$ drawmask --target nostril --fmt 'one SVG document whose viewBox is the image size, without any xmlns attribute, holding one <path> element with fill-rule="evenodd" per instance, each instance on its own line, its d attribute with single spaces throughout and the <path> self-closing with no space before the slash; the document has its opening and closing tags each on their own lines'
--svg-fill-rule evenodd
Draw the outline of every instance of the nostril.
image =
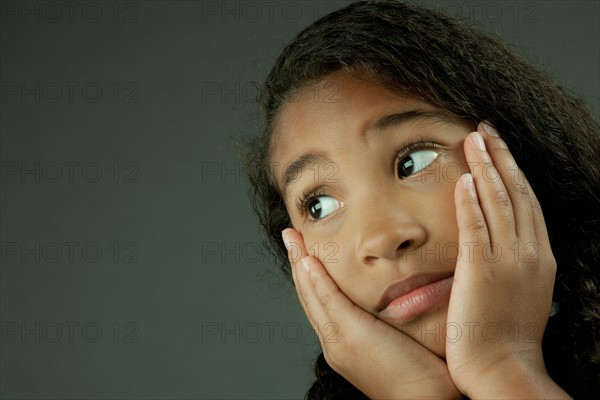
<svg viewBox="0 0 600 400">
<path fill-rule="evenodd" d="M 410 253 L 412 248 L 418 246 L 419 242 L 417 239 L 409 238 L 403 241 L 404 237 L 397 240 L 399 235 L 386 235 L 388 234 L 375 237 L 371 240 L 360 243 L 357 249 L 357 258 L 361 264 L 371 266 L 382 262 L 397 261 L 401 258 Z"/>
<path fill-rule="evenodd" d="M 407 240 L 405 241 L 398 246 L 399 251 L 401 249 L 409 248 L 408 247 L 410 246 L 410 242 L 411 241 Z"/>
<path fill-rule="evenodd" d="M 365 259 L 365 263 L 370 265 L 376 261 L 378 257 L 372 256 L 366 256 Z"/>
</svg>

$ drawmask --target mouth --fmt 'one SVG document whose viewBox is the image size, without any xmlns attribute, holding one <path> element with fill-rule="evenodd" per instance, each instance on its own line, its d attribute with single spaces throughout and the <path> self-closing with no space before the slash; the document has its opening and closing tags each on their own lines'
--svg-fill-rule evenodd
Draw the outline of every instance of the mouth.
<svg viewBox="0 0 600 400">
<path fill-rule="evenodd" d="M 433 311 L 448 301 L 453 281 L 453 273 L 443 272 L 445 273 L 437 273 L 417 274 L 400 281 L 391 284 L 384 292 L 378 306 L 377 311 L 382 319 L 390 320 L 396 322 L 405 322 L 410 320 L 425 312 Z"/>
</svg>

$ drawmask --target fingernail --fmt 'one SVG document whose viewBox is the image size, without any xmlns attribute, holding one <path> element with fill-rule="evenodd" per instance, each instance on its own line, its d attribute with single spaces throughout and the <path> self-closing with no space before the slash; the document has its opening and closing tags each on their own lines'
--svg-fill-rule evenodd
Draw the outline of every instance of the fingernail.
<svg viewBox="0 0 600 400">
<path fill-rule="evenodd" d="M 479 132 L 474 132 L 472 135 L 472 140 L 477 149 L 481 151 L 485 151 L 485 144 L 483 138 Z"/>
<path fill-rule="evenodd" d="M 287 233 L 287 228 L 282 231 L 282 236 L 284 244 L 288 252 L 291 246 L 291 243 L 288 232 Z"/>
<path fill-rule="evenodd" d="M 473 193 L 474 191 L 473 177 L 471 173 L 466 173 L 461 177 L 461 181 L 464 189 L 468 190 L 469 192 Z"/>
<path fill-rule="evenodd" d="M 487 121 L 483 121 L 483 125 L 485 130 L 488 135 L 495 137 L 499 137 L 498 131 Z"/>
<path fill-rule="evenodd" d="M 304 268 L 308 273 L 310 269 L 310 257 L 312 256 L 305 256 L 301 261 Z"/>
</svg>

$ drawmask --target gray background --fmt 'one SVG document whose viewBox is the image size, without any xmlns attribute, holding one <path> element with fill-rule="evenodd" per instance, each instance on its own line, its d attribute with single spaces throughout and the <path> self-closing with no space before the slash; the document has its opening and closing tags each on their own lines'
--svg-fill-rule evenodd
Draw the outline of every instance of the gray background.
<svg viewBox="0 0 600 400">
<path fill-rule="evenodd" d="M 283 44 L 310 21 L 348 2 L 284 1 L 120 1 L 70 2 L 4 1 L 0 4 L 1 156 L 1 316 L 0 397 L 4 399 L 222 399 L 226 398 L 301 399 L 311 379 L 311 367 L 319 347 L 290 286 L 273 268 L 271 260 L 260 248 L 257 223 L 246 197 L 247 186 L 231 138 L 255 134 L 258 121 L 253 96 Z M 419 1 L 500 34 L 531 59 L 551 71 L 555 77 L 599 109 L 599 3 L 595 1 Z"/>
</svg>

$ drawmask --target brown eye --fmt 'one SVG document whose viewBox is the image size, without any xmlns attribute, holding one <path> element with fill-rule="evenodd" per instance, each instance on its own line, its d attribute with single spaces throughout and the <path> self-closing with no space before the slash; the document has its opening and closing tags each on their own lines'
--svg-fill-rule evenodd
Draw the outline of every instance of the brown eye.
<svg viewBox="0 0 600 400">
<path fill-rule="evenodd" d="M 432 163 L 438 155 L 437 151 L 429 150 L 419 150 L 413 152 L 406 156 L 402 158 L 398 157 L 399 161 L 397 168 L 399 177 L 404 179 L 412 175 L 417 173 Z"/>
<path fill-rule="evenodd" d="M 334 198 L 329 196 L 317 196 L 310 201 L 307 205 L 308 211 L 312 219 L 320 219 L 328 215 L 337 210 L 340 206 L 340 202 Z"/>
</svg>

